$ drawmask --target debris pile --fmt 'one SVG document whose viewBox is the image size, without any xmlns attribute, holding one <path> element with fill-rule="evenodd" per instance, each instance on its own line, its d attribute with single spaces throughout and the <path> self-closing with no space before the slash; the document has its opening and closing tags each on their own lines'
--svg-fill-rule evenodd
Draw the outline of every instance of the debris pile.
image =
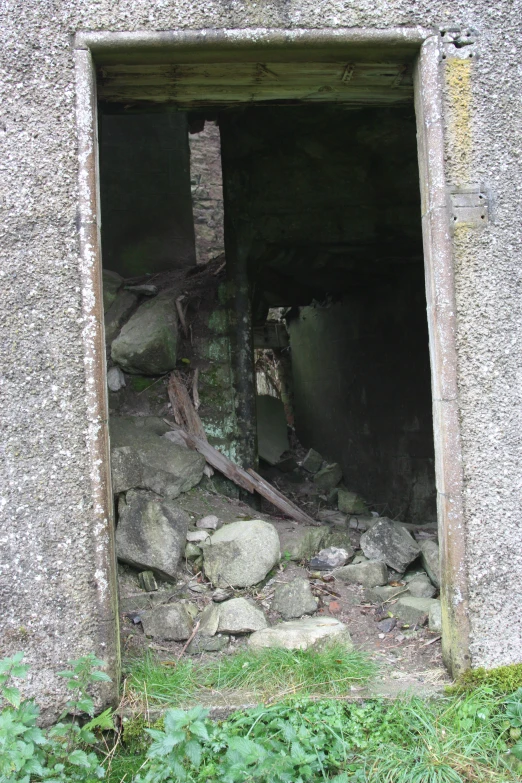
<svg viewBox="0 0 522 783">
<path fill-rule="evenodd" d="M 440 633 L 440 572 L 436 532 L 432 525 L 406 525 L 378 514 L 364 498 L 343 483 L 342 468 L 313 449 L 305 450 L 289 438 L 277 399 L 259 406 L 266 423 L 259 431 L 263 475 L 241 468 L 206 440 L 211 413 L 208 377 L 218 377 L 212 389 L 223 386 L 228 360 L 206 342 L 198 324 L 209 321 L 209 313 L 200 302 L 197 316 L 189 324 L 186 306 L 210 278 L 213 291 L 223 263 L 195 273 L 189 298 L 186 279 L 173 286 L 170 279 L 124 281 L 113 273 L 104 274 L 106 314 L 112 479 L 117 519 L 116 548 L 122 576 L 120 608 L 125 619 L 124 633 L 142 637 L 146 644 L 180 643 L 187 654 L 218 653 L 245 641 L 253 647 L 279 646 L 298 650 L 321 644 L 332 636 L 352 647 L 351 628 L 342 615 L 348 604 L 374 612 L 376 634 L 406 633 L 424 627 Z M 244 490 L 262 496 L 266 505 L 256 512 L 239 501 L 230 501 L 230 514 L 223 513 L 225 499 L 213 483 L 220 476 Z M 206 513 L 192 513 L 189 505 L 194 499 L 206 503 Z"/>
</svg>

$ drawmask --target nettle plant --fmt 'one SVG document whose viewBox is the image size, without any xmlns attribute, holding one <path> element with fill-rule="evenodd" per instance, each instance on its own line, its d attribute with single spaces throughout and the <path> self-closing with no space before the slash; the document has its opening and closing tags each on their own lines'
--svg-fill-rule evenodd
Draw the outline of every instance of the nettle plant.
<svg viewBox="0 0 522 783">
<path fill-rule="evenodd" d="M 105 665 L 92 654 L 70 662 L 71 669 L 59 673 L 67 682 L 71 695 L 57 724 L 45 732 L 37 726 L 39 707 L 32 699 L 23 699 L 15 681 L 26 678 L 29 666 L 23 663 L 23 653 L 18 653 L 12 657 L 0 660 L 0 783 L 29 783 L 35 780 L 44 780 L 50 783 L 90 783 L 105 778 L 105 770 L 100 765 L 98 756 L 92 749 L 96 743 L 95 729 L 113 729 L 111 709 L 94 718 L 94 702 L 88 692 L 89 687 L 95 682 L 107 682 L 111 679 L 99 668 Z M 80 726 L 79 717 L 86 714 L 92 719 L 87 723 Z"/>
</svg>

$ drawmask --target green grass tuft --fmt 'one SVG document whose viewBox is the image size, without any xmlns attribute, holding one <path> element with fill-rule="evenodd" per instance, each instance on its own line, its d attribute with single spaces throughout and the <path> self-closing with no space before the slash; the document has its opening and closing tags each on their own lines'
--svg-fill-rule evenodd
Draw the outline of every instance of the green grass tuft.
<svg viewBox="0 0 522 783">
<path fill-rule="evenodd" d="M 214 694 L 233 693 L 268 702 L 296 695 L 303 696 L 340 696 L 349 693 L 351 685 L 363 685 L 376 674 L 376 667 L 366 654 L 359 651 L 347 651 L 345 645 L 333 643 L 323 649 L 296 651 L 272 648 L 257 651 L 243 650 L 215 661 L 199 664 L 190 659 L 182 659 L 174 666 L 167 666 L 150 656 L 133 662 L 129 667 L 128 686 L 133 693 L 147 699 L 150 704 L 179 705 L 193 703 L 194 699 Z"/>
</svg>

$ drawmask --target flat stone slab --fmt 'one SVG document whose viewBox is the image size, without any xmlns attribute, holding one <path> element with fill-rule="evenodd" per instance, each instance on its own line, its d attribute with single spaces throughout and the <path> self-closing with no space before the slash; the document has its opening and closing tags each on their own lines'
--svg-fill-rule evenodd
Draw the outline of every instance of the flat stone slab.
<svg viewBox="0 0 522 783">
<path fill-rule="evenodd" d="M 421 555 L 422 563 L 430 579 L 435 586 L 439 588 L 441 584 L 439 552 L 439 545 L 434 541 L 429 539 L 420 542 Z"/>
<path fill-rule="evenodd" d="M 289 449 L 287 422 L 282 401 L 275 397 L 268 395 L 260 395 L 256 396 L 257 414 L 258 453 L 260 457 L 273 466 L 278 463 L 282 454 Z"/>
<path fill-rule="evenodd" d="M 249 640 L 249 647 L 256 649 L 274 647 L 279 648 L 303 650 L 333 641 L 342 641 L 348 649 L 353 649 L 353 644 L 347 626 L 338 620 L 331 617 L 323 616 L 290 621 L 253 633 Z"/>
<path fill-rule="evenodd" d="M 388 571 L 385 563 L 381 561 L 368 561 L 349 565 L 336 569 L 333 573 L 334 577 L 349 584 L 358 584 L 370 588 L 379 585 L 386 585 L 388 580 Z"/>
</svg>

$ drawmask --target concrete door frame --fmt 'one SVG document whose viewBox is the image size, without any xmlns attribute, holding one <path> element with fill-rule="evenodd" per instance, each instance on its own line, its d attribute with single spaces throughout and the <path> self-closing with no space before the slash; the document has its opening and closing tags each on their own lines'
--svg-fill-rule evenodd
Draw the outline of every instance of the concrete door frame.
<svg viewBox="0 0 522 783">
<path fill-rule="evenodd" d="M 314 48 L 366 45 L 384 50 L 406 44 L 418 48 L 414 77 L 414 101 L 416 110 L 430 361 L 431 365 L 438 517 L 442 581 L 442 636 L 444 661 L 453 674 L 470 666 L 465 527 L 463 501 L 463 480 L 457 380 L 456 321 L 452 238 L 450 230 L 450 214 L 445 174 L 445 146 L 441 69 L 441 35 L 431 30 L 415 28 L 304 30 L 213 30 L 127 33 L 83 32 L 77 34 L 75 42 L 76 94 L 79 167 L 79 241 L 83 304 L 88 434 L 94 512 L 96 516 L 95 536 L 102 542 L 111 541 L 111 547 L 101 542 L 97 552 L 101 640 L 118 650 L 118 625 L 115 619 L 116 579 L 108 430 L 108 403 L 104 338 L 101 261 L 95 58 L 103 53 L 124 54 L 126 59 L 139 49 L 151 52 L 191 47 L 204 62 L 208 49 L 235 49 L 235 60 L 241 60 L 241 51 L 261 46 L 285 46 L 286 57 L 293 47 L 309 47 L 312 59 Z"/>
</svg>

